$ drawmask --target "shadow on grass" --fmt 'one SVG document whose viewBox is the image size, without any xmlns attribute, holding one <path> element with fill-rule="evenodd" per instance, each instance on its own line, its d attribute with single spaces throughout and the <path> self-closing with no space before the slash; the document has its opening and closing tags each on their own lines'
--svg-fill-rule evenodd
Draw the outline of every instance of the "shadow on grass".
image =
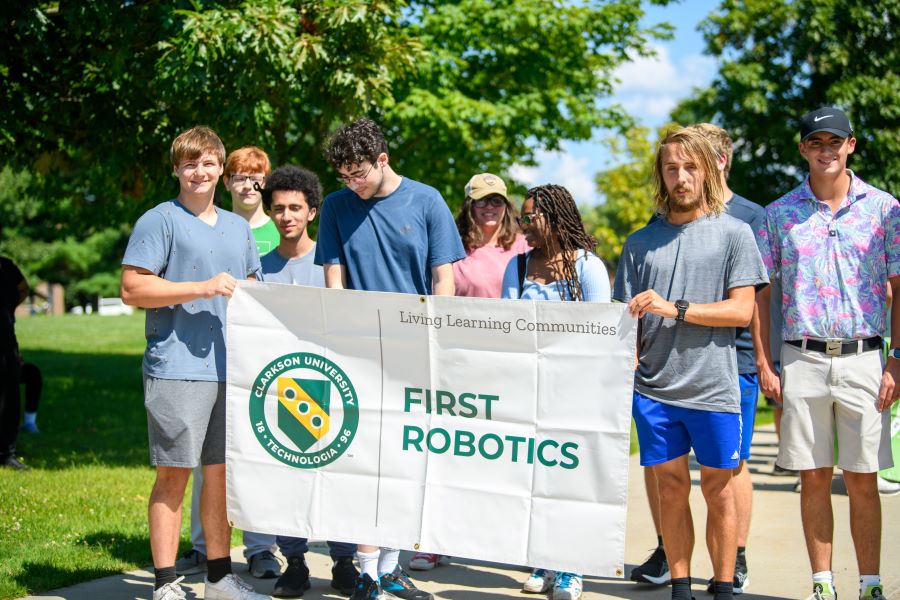
<svg viewBox="0 0 900 600">
<path fill-rule="evenodd" d="M 68 353 L 43 350 L 29 350 L 26 358 L 41 368 L 44 379 L 44 387 L 38 413 L 39 435 L 19 433 L 19 452 L 30 466 L 50 470 L 95 464 L 107 466 L 145 466 L 149 465 L 146 415 L 143 404 L 141 369 L 141 357 L 130 354 L 102 354 Z"/>
</svg>

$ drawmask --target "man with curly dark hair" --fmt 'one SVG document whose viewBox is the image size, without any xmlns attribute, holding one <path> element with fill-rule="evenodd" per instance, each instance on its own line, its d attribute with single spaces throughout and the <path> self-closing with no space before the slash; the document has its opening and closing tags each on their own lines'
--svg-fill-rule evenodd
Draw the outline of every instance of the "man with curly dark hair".
<svg viewBox="0 0 900 600">
<path fill-rule="evenodd" d="M 438 191 L 431 187 L 401 176 L 391 168 L 387 145 L 379 126 L 370 119 L 362 118 L 339 129 L 326 145 L 326 158 L 339 174 L 345 188 L 329 195 L 323 204 L 315 262 L 324 266 L 326 287 L 419 294 L 453 295 L 455 290 L 452 263 L 466 257 L 452 214 Z M 383 591 L 395 597 L 416 600 L 428 600 L 431 595 L 416 588 L 398 565 L 399 550 L 360 544 L 357 554 L 362 572 L 351 600 L 376 600 Z"/>
</svg>

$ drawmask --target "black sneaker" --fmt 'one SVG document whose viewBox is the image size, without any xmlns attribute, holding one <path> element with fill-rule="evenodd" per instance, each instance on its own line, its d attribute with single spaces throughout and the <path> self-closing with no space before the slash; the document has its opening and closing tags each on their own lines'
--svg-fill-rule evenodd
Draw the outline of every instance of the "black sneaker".
<svg viewBox="0 0 900 600">
<path fill-rule="evenodd" d="M 277 580 L 273 589 L 272 595 L 276 597 L 295 597 L 302 596 L 305 591 L 311 588 L 311 584 L 309 578 L 309 570 L 307 566 L 303 555 L 287 557 L 287 567 L 284 572 Z"/>
<path fill-rule="evenodd" d="M 744 593 L 745 588 L 749 585 L 749 578 L 746 564 L 738 561 L 735 565 L 735 569 L 733 581 L 733 594 L 736 595 Z M 712 594 L 714 593 L 714 579 L 710 577 L 707 587 L 707 593 Z"/>
<path fill-rule="evenodd" d="M 773 467 L 772 474 L 774 476 L 781 476 L 785 477 L 798 475 L 798 471 L 794 470 L 788 469 L 783 468 L 776 463 Z"/>
<path fill-rule="evenodd" d="M 361 573 L 357 580 L 351 600 L 382 600 L 383 598 L 381 586 L 378 580 L 373 580 L 367 573 Z"/>
<path fill-rule="evenodd" d="M 359 574 L 353 563 L 352 557 L 339 557 L 332 566 L 332 574 L 331 587 L 337 590 L 344 595 L 350 595 L 354 592 Z"/>
<path fill-rule="evenodd" d="M 0 459 L 0 466 L 24 472 L 31 471 L 31 468 L 24 464 L 14 455 L 9 455 L 3 459 Z"/>
<path fill-rule="evenodd" d="M 632 581 L 657 585 L 662 585 L 666 584 L 671 580 L 671 576 L 663 546 L 658 546 L 646 561 L 641 565 L 632 569 L 630 576 Z"/>
<path fill-rule="evenodd" d="M 392 573 L 386 574 L 380 577 L 381 588 L 387 595 L 406 600 L 433 600 L 433 594 L 418 589 L 413 583 L 405 572 L 397 565 Z"/>
</svg>

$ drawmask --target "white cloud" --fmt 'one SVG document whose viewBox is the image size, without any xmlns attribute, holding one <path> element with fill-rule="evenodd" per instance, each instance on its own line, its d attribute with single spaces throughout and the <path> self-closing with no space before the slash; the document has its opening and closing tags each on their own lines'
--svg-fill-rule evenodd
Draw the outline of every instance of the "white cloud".
<svg viewBox="0 0 900 600">
<path fill-rule="evenodd" d="M 669 47 L 657 44 L 652 46 L 656 53 L 654 56 L 646 57 L 637 56 L 631 61 L 620 66 L 614 73 L 614 77 L 619 81 L 616 85 L 612 100 L 622 104 L 627 111 L 647 125 L 654 126 L 661 124 L 667 117 L 672 108 L 681 100 L 690 95 L 694 87 L 703 87 L 711 81 L 716 69 L 715 59 L 699 54 L 688 54 L 676 60 L 672 57 Z"/>
<path fill-rule="evenodd" d="M 514 165 L 510 170 L 510 175 L 516 180 L 529 186 L 551 183 L 566 187 L 572 194 L 577 204 L 597 204 L 599 200 L 593 180 L 593 175 L 596 169 L 590 162 L 588 158 L 578 157 L 566 150 L 555 152 L 539 151 L 536 156 L 538 166 L 532 167 L 520 165 Z"/>
</svg>

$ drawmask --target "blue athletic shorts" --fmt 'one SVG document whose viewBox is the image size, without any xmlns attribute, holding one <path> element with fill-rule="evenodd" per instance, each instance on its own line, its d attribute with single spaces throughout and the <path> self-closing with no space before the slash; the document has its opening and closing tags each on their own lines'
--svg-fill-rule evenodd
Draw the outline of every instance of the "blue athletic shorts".
<svg viewBox="0 0 900 600">
<path fill-rule="evenodd" d="M 759 391 L 757 374 L 753 373 L 739 375 L 739 381 L 741 397 L 741 414 L 742 430 L 740 456 L 741 461 L 749 459 L 753 432 L 755 425 L 755 420 Z"/>
<path fill-rule="evenodd" d="M 717 412 L 677 407 L 648 398 L 635 391 L 633 395 L 633 414 L 638 434 L 640 449 L 640 462 L 642 466 L 651 466 L 663 463 L 687 454 L 693 448 L 698 462 L 704 466 L 716 468 L 735 468 L 739 465 L 741 442 L 741 414 Z"/>
</svg>

